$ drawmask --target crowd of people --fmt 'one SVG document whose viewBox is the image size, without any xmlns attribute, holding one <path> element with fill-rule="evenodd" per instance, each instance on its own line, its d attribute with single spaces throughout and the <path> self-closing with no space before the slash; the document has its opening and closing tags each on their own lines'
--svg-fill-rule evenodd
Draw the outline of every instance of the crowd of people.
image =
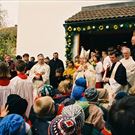
<svg viewBox="0 0 135 135">
<path fill-rule="evenodd" d="M 87 51 L 82 47 L 80 54 L 71 61 L 66 61 L 66 67 L 64 67 L 63 61 L 59 59 L 58 53 L 54 52 L 51 61 L 48 56 L 45 58 L 43 54 L 38 54 L 36 62 L 34 57 L 29 58 L 29 54 L 26 53 L 22 56 L 18 55 L 14 61 L 9 55 L 5 55 L 4 60 L 0 62 L 0 135 L 134 135 L 135 133 L 135 60 L 135 51 L 135 38 L 134 34 L 131 41 L 133 46 L 131 50 L 126 46 L 108 48 L 108 50 L 103 50 L 100 52 L 97 50 L 90 52 L 90 50 Z"/>
</svg>

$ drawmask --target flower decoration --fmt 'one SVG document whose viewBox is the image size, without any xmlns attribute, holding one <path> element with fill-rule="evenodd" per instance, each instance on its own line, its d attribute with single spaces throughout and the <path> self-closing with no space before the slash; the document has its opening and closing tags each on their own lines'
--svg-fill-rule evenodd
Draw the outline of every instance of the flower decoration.
<svg viewBox="0 0 135 135">
<path fill-rule="evenodd" d="M 87 30 L 91 30 L 91 27 L 89 26 L 87 26 Z"/>
<path fill-rule="evenodd" d="M 83 28 L 83 31 L 86 31 L 86 28 Z"/>
<path fill-rule="evenodd" d="M 108 26 L 107 24 L 106 29 L 109 29 L 109 25 Z"/>
<path fill-rule="evenodd" d="M 118 25 L 114 25 L 113 27 L 116 31 L 118 29 Z"/>
<path fill-rule="evenodd" d="M 81 31 L 81 28 L 79 27 L 77 27 L 77 31 Z"/>
<path fill-rule="evenodd" d="M 93 26 L 91 27 L 94 29 L 97 27 Z"/>
<path fill-rule="evenodd" d="M 90 63 L 94 68 L 94 70 L 96 66 L 96 62 L 92 61 Z"/>
<path fill-rule="evenodd" d="M 76 31 L 76 28 L 73 28 L 73 31 Z"/>
<path fill-rule="evenodd" d="M 102 31 L 104 28 L 103 24 L 102 26 L 101 24 L 99 27 L 99 31 L 100 29 Z"/>
<path fill-rule="evenodd" d="M 72 27 L 70 25 L 67 30 L 71 32 L 72 31 Z"/>
<path fill-rule="evenodd" d="M 67 42 L 71 42 L 71 38 L 70 40 L 69 38 Z"/>
<path fill-rule="evenodd" d="M 132 24 L 129 24 L 129 28 L 132 28 Z"/>
<path fill-rule="evenodd" d="M 121 29 L 124 25 L 122 24 L 120 24 Z"/>
</svg>

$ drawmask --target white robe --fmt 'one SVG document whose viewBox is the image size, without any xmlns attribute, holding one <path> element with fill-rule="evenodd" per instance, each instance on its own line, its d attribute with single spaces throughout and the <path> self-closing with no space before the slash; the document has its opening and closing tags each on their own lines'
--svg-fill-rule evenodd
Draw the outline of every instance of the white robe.
<svg viewBox="0 0 135 135">
<path fill-rule="evenodd" d="M 121 59 L 120 61 L 126 69 L 127 76 L 127 80 L 132 87 L 135 83 L 135 62 L 132 58 L 131 55 L 129 59 L 124 59 L 126 58 Z"/>
<path fill-rule="evenodd" d="M 76 72 L 74 73 L 75 79 L 76 80 L 81 77 L 85 77 L 87 82 L 87 88 L 95 88 L 96 80 L 96 76 L 94 68 L 90 63 L 86 63 L 85 65 L 80 65 L 80 66 Z M 85 66 L 87 66 L 86 70 L 85 67 Z"/>
<path fill-rule="evenodd" d="M 30 72 L 29 76 L 33 82 L 34 92 L 33 91 L 34 99 L 38 96 L 39 90 L 40 92 L 41 86 L 39 89 L 39 85 L 43 84 L 41 83 L 49 84 L 50 69 L 49 65 L 45 64 L 41 65 L 37 63 L 38 64 L 34 65 L 30 71 Z M 37 73 L 42 74 L 42 79 L 44 80 L 33 80 Z"/>
<path fill-rule="evenodd" d="M 49 83 L 49 81 L 50 69 L 49 65 L 45 64 L 41 65 L 37 63 L 38 64 L 34 65 L 30 71 L 29 77 L 32 79 L 36 76 L 36 73 L 38 73 L 42 74 L 43 82 L 45 83 Z"/>
<path fill-rule="evenodd" d="M 29 116 L 29 114 L 31 107 L 33 104 L 33 85 L 31 79 L 29 77 L 26 79 L 21 79 L 21 78 L 17 76 L 15 77 L 12 79 L 11 78 L 12 92 L 14 94 L 16 94 L 23 98 L 27 100 L 28 104 L 28 106 L 26 112 L 26 116 Z"/>
<path fill-rule="evenodd" d="M 98 62 L 97 64 L 96 62 L 96 68 L 95 66 L 96 74 L 96 82 L 102 82 L 102 78 L 103 66 L 102 62 Z"/>
<path fill-rule="evenodd" d="M 5 106 L 5 105 L 7 101 L 7 97 L 11 94 L 12 94 L 11 83 L 10 83 L 6 86 L 0 86 L 0 107 Z"/>
<path fill-rule="evenodd" d="M 104 58 L 103 62 L 103 66 L 104 70 L 107 70 L 108 67 L 111 67 L 112 63 L 109 56 L 105 57 L 107 58 Z"/>
</svg>

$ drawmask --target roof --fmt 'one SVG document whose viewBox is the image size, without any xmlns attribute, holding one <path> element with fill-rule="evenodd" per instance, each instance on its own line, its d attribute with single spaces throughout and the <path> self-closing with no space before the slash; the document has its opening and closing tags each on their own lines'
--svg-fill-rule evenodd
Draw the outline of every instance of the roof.
<svg viewBox="0 0 135 135">
<path fill-rule="evenodd" d="M 85 21 L 100 20 L 109 19 L 120 18 L 135 17 L 135 2 L 129 2 L 125 3 L 120 3 L 110 4 L 94 6 L 83 7 L 81 11 L 78 13 L 74 15 L 65 21 L 67 23 Z"/>
</svg>

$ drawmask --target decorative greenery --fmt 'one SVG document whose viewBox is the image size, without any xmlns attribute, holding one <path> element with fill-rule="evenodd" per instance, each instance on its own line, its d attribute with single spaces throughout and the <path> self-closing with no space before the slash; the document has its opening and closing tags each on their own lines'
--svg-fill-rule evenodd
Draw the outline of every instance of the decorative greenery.
<svg viewBox="0 0 135 135">
<path fill-rule="evenodd" d="M 127 22 L 123 23 L 116 24 L 118 23 L 116 23 L 112 24 L 114 23 L 108 24 L 94 24 L 96 25 L 92 24 L 90 25 L 89 23 L 88 25 L 84 24 L 85 25 L 80 24 L 68 25 L 68 23 L 63 26 L 65 26 L 66 34 L 66 38 L 65 36 L 66 42 L 66 47 L 65 45 L 66 52 L 65 56 L 67 60 L 72 60 L 73 52 L 74 36 L 76 34 L 81 33 L 79 32 L 95 31 L 99 32 L 100 30 L 100 32 L 109 31 L 114 31 L 130 29 L 134 30 L 135 28 L 135 23 L 133 22 Z"/>
<path fill-rule="evenodd" d="M 12 55 L 10 56 L 14 57 L 16 53 L 16 45 L 17 31 L 17 27 L 11 27 L 7 28 L 4 28 L 0 29 L 0 59 L 3 59 L 4 55 L 7 54 Z"/>
</svg>

